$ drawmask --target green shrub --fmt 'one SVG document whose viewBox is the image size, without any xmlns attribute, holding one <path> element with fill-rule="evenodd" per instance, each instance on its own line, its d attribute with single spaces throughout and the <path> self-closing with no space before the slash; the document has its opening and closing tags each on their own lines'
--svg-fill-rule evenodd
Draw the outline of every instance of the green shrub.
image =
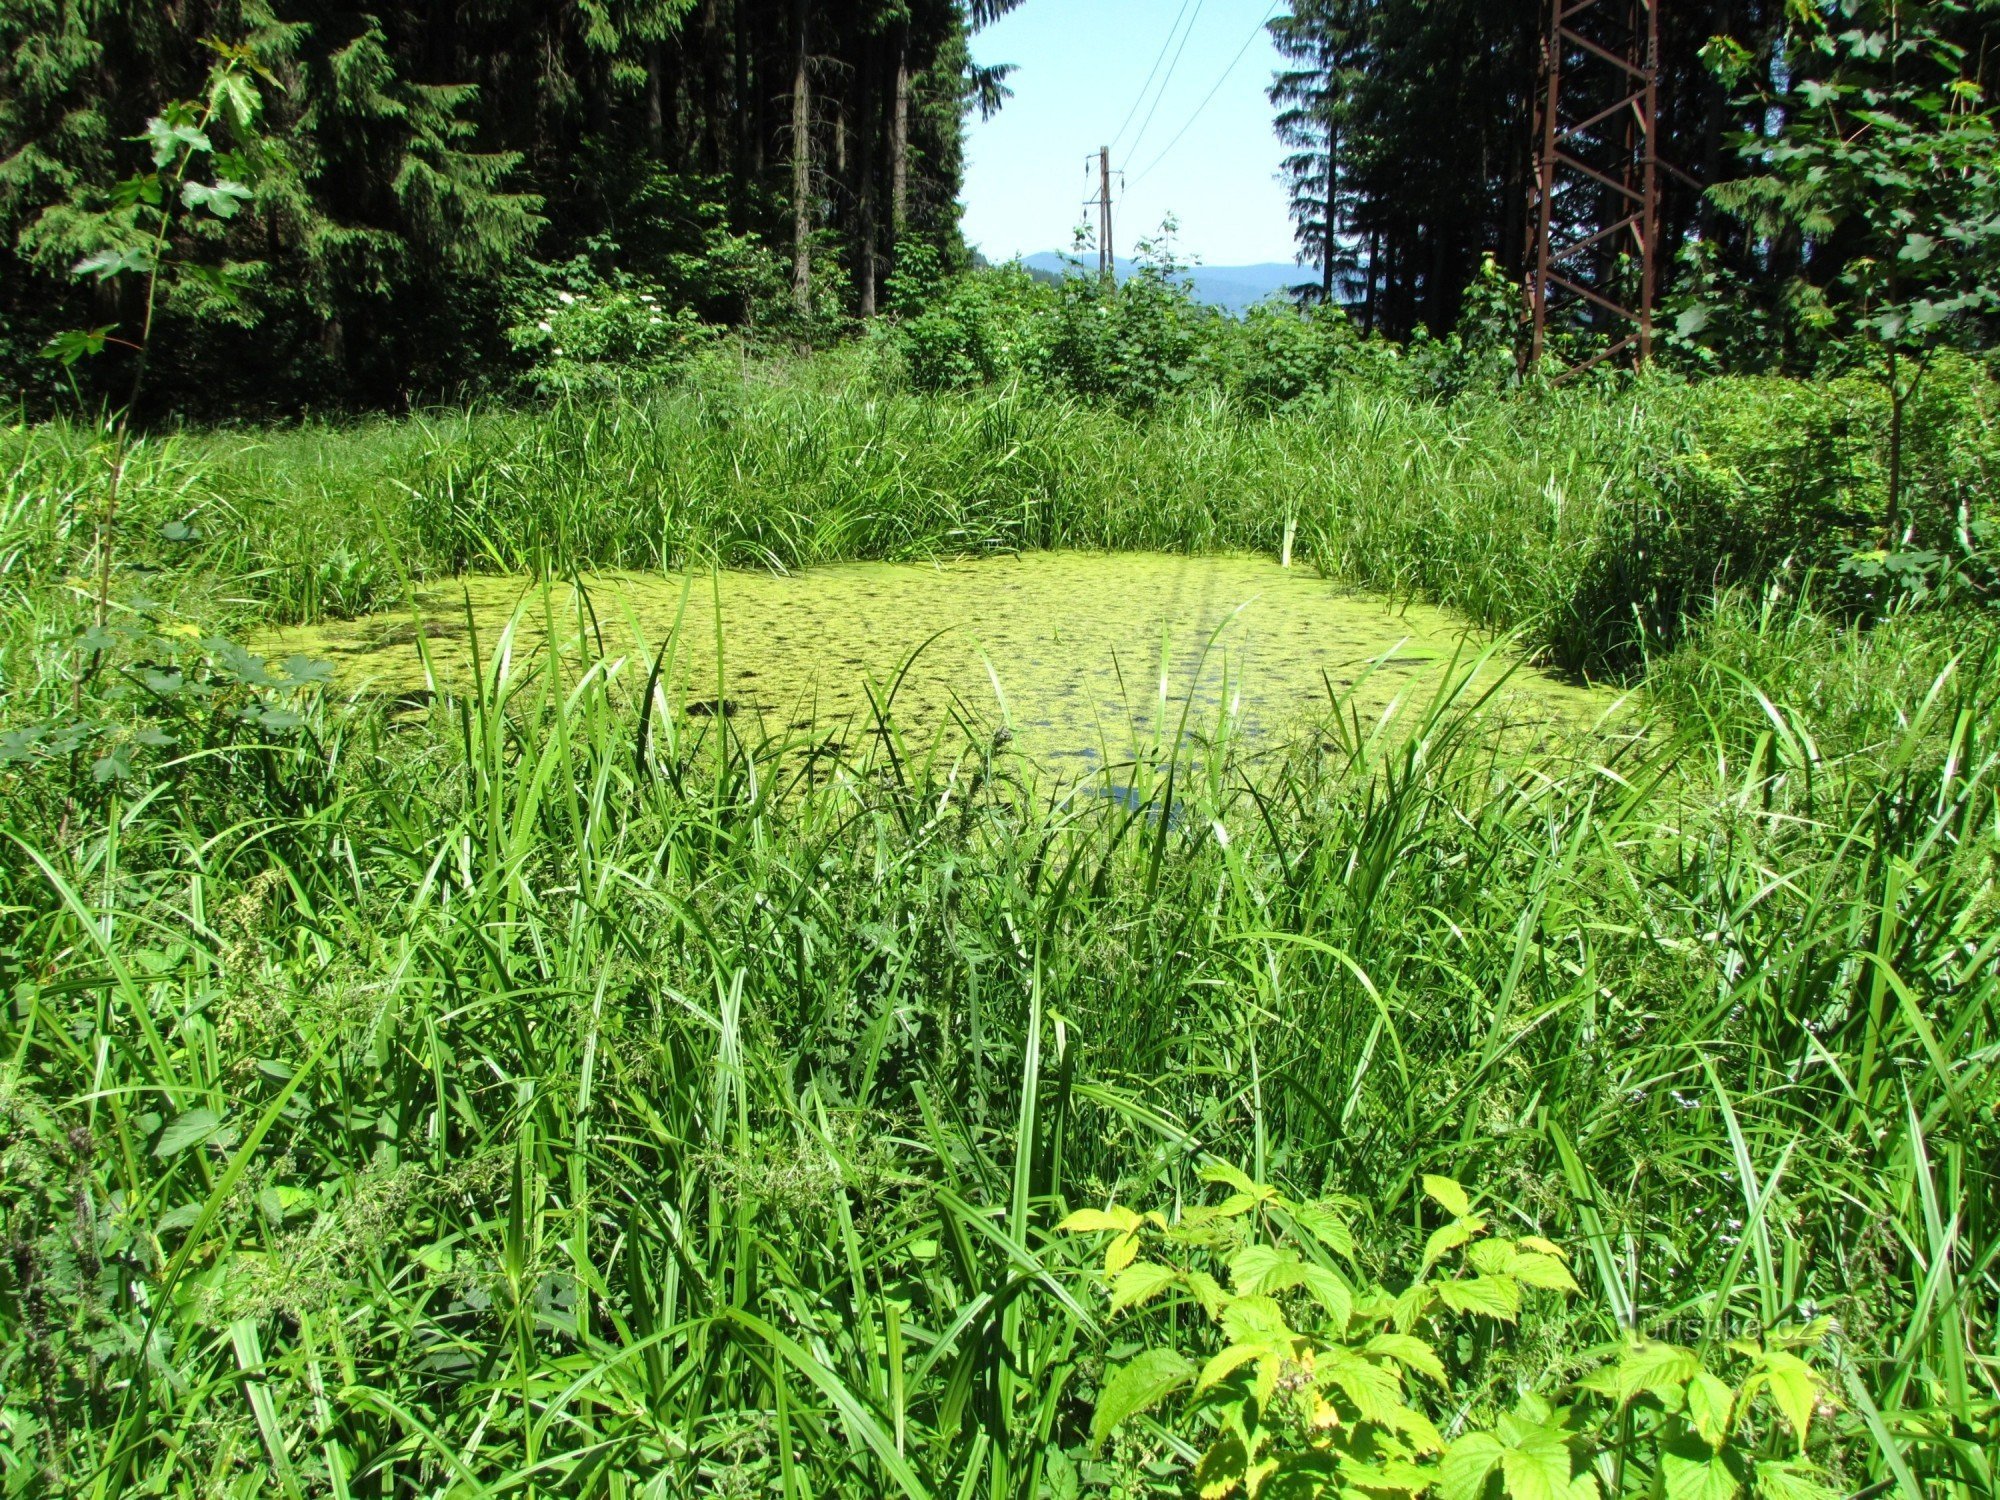
<svg viewBox="0 0 2000 1500">
<path fill-rule="evenodd" d="M 521 379 L 529 389 L 540 394 L 602 393 L 651 386 L 668 378 L 716 335 L 689 308 L 673 306 L 662 287 L 619 274 L 601 278 L 582 256 L 562 266 L 541 268 L 528 284 L 517 289 L 507 340 L 525 363 Z"/>
<path fill-rule="evenodd" d="M 1827 1340 L 1831 1324 L 1775 1329 L 1702 1355 L 1682 1346 L 1630 1336 L 1608 1350 L 1554 1349 L 1545 1357 L 1571 1377 L 1560 1391 L 1521 1390 L 1495 1410 L 1470 1395 L 1499 1335 L 1520 1321 L 1528 1294 L 1581 1294 L 1560 1247 L 1534 1234 L 1502 1238 L 1458 1181 L 1425 1175 L 1423 1193 L 1444 1215 L 1427 1237 L 1414 1279 L 1395 1292 L 1359 1273 L 1351 1201 L 1297 1202 L 1222 1162 L 1200 1174 L 1230 1191 L 1219 1203 L 1184 1206 L 1175 1217 L 1117 1207 L 1071 1213 L 1059 1232 L 1111 1234 L 1102 1269 L 1111 1315 L 1162 1340 L 1106 1374 L 1096 1400 L 1091 1439 L 1099 1451 L 1119 1427 L 1171 1403 L 1183 1409 L 1165 1420 L 1206 1444 L 1188 1479 L 1204 1498 L 1384 1495 L 1479 1500 L 1491 1488 L 1513 1500 L 1597 1500 L 1601 1474 L 1647 1475 L 1670 1496 L 1766 1495 L 1776 1500 L 1833 1500 L 1819 1468 L 1807 1456 L 1815 1410 L 1829 1399 L 1826 1379 L 1800 1354 Z"/>
</svg>

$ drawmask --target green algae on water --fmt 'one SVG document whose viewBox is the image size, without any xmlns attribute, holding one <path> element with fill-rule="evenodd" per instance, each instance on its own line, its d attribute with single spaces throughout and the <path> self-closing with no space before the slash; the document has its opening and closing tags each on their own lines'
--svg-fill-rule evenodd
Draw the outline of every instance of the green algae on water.
<svg viewBox="0 0 2000 1500">
<path fill-rule="evenodd" d="M 519 577 L 470 577 L 420 589 L 409 612 L 272 633 L 267 648 L 328 658 L 348 689 L 393 694 L 464 682 L 474 638 L 484 659 L 503 651 L 521 663 L 546 653 L 551 628 L 561 649 L 580 658 L 637 663 L 639 682 L 658 660 L 672 700 L 694 715 L 727 715 L 742 727 L 836 739 L 870 728 L 882 707 L 903 730 L 926 735 L 960 725 L 1000 736 L 1037 760 L 1078 771 L 1155 751 L 1184 731 L 1267 740 L 1338 705 L 1344 717 L 1367 723 L 1425 704 L 1452 669 L 1480 659 L 1488 644 L 1444 611 L 1357 594 L 1299 569 L 1249 557 L 1055 552 L 927 564 L 852 563 L 784 575 L 730 570 L 690 577 L 611 572 L 547 586 Z M 1481 661 L 1475 690 L 1508 674 L 1494 697 L 1507 729 L 1530 734 L 1591 725 L 1616 701 L 1607 693 L 1559 681 L 1498 650 Z"/>
</svg>

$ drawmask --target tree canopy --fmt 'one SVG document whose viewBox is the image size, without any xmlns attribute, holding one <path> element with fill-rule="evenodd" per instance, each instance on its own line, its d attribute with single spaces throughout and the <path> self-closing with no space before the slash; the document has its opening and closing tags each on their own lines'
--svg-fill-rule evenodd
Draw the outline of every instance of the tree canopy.
<svg viewBox="0 0 2000 1500">
<path fill-rule="evenodd" d="M 506 363 L 505 326 L 537 268 L 586 263 L 641 277 L 708 321 L 783 326 L 870 310 L 899 240 L 913 237 L 956 259 L 963 114 L 1004 98 L 1004 71 L 972 66 L 968 30 L 1011 7 L 1002 0 L 579 0 L 497 0 L 478 6 L 390 0 L 350 7 L 305 0 L 23 0 L 0 14 L 0 368 L 18 387 L 50 379 L 39 350 L 61 328 L 132 322 L 129 287 L 76 282 L 74 265 L 130 237 L 130 208 L 116 194 L 146 158 L 141 137 L 168 102 L 200 91 L 215 40 L 244 47 L 261 75 L 267 157 L 248 178 L 240 212 L 186 221 L 244 293 L 228 305 L 183 292 L 161 309 L 154 385 L 232 411 L 320 403 L 387 406 L 464 387 L 471 371 Z"/>
<path fill-rule="evenodd" d="M 1887 291 L 1858 297 L 1857 270 L 1886 263 L 1876 219 L 1902 221 L 1913 199 L 1961 228 L 1955 235 L 1932 222 L 1917 250 L 1903 239 L 1885 249 L 1903 287 L 1933 271 L 1951 282 L 1920 316 L 1988 314 L 1971 296 L 1992 214 L 1992 135 L 1984 122 L 2000 56 L 2000 6 L 1984 0 L 1681 0 L 1662 6 L 1660 157 L 1672 167 L 1663 194 L 1660 251 L 1683 338 L 1734 339 L 1732 361 L 1799 361 L 1830 316 L 1862 320 Z M 1300 253 L 1332 294 L 1390 336 L 1451 329 L 1487 255 L 1519 281 L 1531 250 L 1526 217 L 1545 0 L 1295 0 L 1270 26 L 1287 66 L 1271 87 L 1288 161 Z"/>
</svg>

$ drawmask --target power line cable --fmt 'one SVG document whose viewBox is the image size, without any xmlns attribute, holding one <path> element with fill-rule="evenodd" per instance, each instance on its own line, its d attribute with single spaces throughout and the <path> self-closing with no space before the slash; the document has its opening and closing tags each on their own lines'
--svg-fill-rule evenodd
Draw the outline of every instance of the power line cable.
<svg viewBox="0 0 2000 1500">
<path fill-rule="evenodd" d="M 1128 157 L 1136 153 L 1163 99 L 1174 73 L 1198 22 L 1204 0 L 1195 0 L 1194 11 L 1182 36 L 1179 46 L 1154 96 L 1152 104 L 1127 150 Z"/>
<path fill-rule="evenodd" d="M 1168 146 L 1131 180 L 1133 184 L 1143 181 L 1177 146 L 1228 79 L 1280 8 L 1280 4 L 1273 4 L 1208 93 L 1198 105 Z"/>
<path fill-rule="evenodd" d="M 1157 75 L 1192 0 L 1182 0 L 1181 8 L 1163 40 L 1155 61 L 1111 143 L 1114 151 L 1122 140 L 1125 132 L 1136 115 Z"/>
</svg>

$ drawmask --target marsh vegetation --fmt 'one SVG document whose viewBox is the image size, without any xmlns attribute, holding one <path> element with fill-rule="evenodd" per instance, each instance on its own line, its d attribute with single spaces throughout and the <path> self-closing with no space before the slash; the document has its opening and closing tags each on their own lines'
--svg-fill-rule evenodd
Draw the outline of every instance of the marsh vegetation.
<svg viewBox="0 0 2000 1500">
<path fill-rule="evenodd" d="M 1197 401 L 1136 419 L 1019 390 L 900 396 L 812 366 L 635 401 L 301 430 L 146 438 L 131 450 L 114 610 L 94 624 L 89 511 L 101 440 L 80 427 L 16 428 L 5 443 L 5 1147 L 12 1287 L 4 1448 L 9 1483 L 117 1493 L 1168 1493 L 1237 1423 L 1216 1399 L 1257 1385 L 1261 1355 L 1193 1401 L 1199 1362 L 1255 1332 L 1202 1287 L 1266 1297 L 1325 1370 L 1347 1349 L 1475 1468 L 1481 1441 L 1574 1455 L 1576 1482 L 1635 1492 L 1672 1478 L 1708 1419 L 1713 1463 L 1759 1488 L 1991 1492 L 1995 1232 L 1995 640 L 1973 575 L 1858 615 L 1854 578 L 1744 563 L 1740 588 L 1712 583 L 1716 508 L 1774 506 L 1807 432 L 1733 416 L 1820 396 L 1750 384 L 1423 403 L 1347 387 L 1280 415 Z M 1280 738 L 1126 741 L 1109 797 L 1064 795 L 978 721 L 900 720 L 890 650 L 842 710 L 873 725 L 810 772 L 699 673 L 677 681 L 616 639 L 636 618 L 583 570 L 781 563 L 802 577 L 722 582 L 774 602 L 739 622 L 747 661 L 791 611 L 831 682 L 855 655 L 784 592 L 836 558 L 960 559 L 928 579 L 1034 577 L 1040 547 L 1278 550 L 1291 526 L 1293 588 L 1372 587 L 1385 637 L 1402 600 L 1502 631 L 1537 661 L 1606 678 L 1644 732 L 1565 728 L 1522 743 L 1475 659 L 1429 673 L 1388 723 L 1336 684 Z M 397 618 L 447 670 L 362 691 L 334 651 L 279 648 L 304 621 L 324 648 Z M 1429 1469 L 1427 1432 L 1336 1383 L 1321 1392 L 1391 1490 Z M 1106 1302 L 1104 1242 L 1075 1211 L 1162 1211 L 1110 1268 L 1164 1267 L 1151 1295 Z M 1740 1410 L 1690 1418 L 1692 1365 L 1603 1382 L 1635 1335 L 1713 1372 Z M 1245 1459 L 1317 1453 L 1313 1410 L 1267 1394 Z M 1283 1195 L 1201 1225 L 1223 1167 Z M 671 584 L 689 642 L 714 641 L 713 599 Z M 1935 450 L 1966 473 L 1992 441 L 1974 422 Z M 1260 1245 L 1283 1272 L 1267 1294 L 1226 1266 Z M 546 587 L 452 576 L 532 564 Z M 1428 1296 L 1366 1313 L 1370 1286 Z"/>
</svg>

